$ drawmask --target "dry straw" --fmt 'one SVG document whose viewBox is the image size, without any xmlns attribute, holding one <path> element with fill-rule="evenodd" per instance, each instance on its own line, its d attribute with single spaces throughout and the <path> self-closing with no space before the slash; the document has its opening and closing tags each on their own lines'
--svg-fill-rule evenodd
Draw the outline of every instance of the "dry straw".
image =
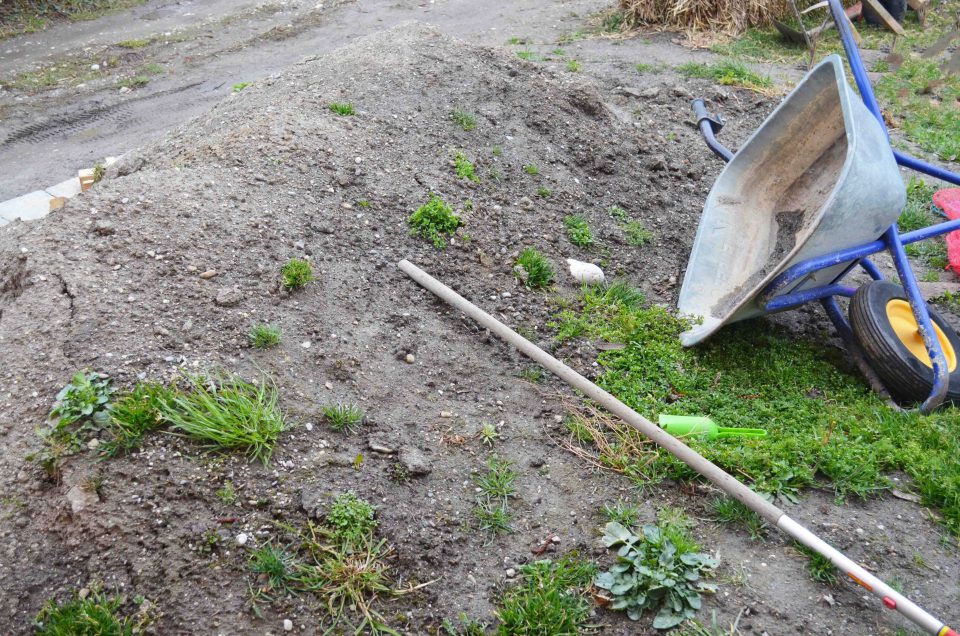
<svg viewBox="0 0 960 636">
<path fill-rule="evenodd" d="M 663 26 L 684 29 L 705 30 L 730 34 L 738 34 L 750 27 L 770 25 L 773 18 L 783 18 L 793 14 L 787 0 L 620 0 L 620 10 L 624 17 L 624 24 L 629 27 L 642 26 Z M 801 0 L 797 3 L 801 8 L 809 3 Z"/>
</svg>

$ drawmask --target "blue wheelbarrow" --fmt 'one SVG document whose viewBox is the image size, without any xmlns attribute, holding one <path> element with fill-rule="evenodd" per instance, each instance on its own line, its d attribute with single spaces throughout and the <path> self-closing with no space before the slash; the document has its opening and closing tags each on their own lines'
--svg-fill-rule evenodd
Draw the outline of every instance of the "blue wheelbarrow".
<svg viewBox="0 0 960 636">
<path fill-rule="evenodd" d="M 678 310 L 697 321 L 680 339 L 688 347 L 701 341 L 726 324 L 755 316 L 788 310 L 819 300 L 873 389 L 906 402 L 920 402 L 920 410 L 926 414 L 947 401 L 960 403 L 959 339 L 954 331 L 923 299 L 903 246 L 960 229 L 958 219 L 900 235 L 896 223 L 907 199 L 898 164 L 960 186 L 960 175 L 893 150 L 880 110 L 839 0 L 828 0 L 860 95 L 847 84 L 841 57 L 832 54 L 810 71 L 782 103 L 734 154 L 715 138 L 724 124 L 722 117 L 709 115 L 702 99 L 692 102 L 698 125 L 708 146 L 728 163 L 708 195 L 679 295 Z M 869 256 L 885 250 L 891 254 L 901 285 L 885 280 Z M 843 281 L 857 266 L 865 271 L 872 281 L 856 288 Z M 837 302 L 837 296 L 850 297 L 849 322 Z"/>
</svg>

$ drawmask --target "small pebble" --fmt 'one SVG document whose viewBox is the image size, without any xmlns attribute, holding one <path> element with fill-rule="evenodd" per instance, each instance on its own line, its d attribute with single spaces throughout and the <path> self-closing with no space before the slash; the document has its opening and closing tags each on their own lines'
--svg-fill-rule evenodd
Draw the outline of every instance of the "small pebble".
<svg viewBox="0 0 960 636">
<path fill-rule="evenodd" d="M 508 568 L 505 573 L 506 573 L 507 578 L 512 578 L 517 575 L 516 574 L 516 570 L 513 568 Z"/>
<path fill-rule="evenodd" d="M 284 631 L 292 631 L 293 627 L 293 622 L 289 619 L 284 619 L 283 623 L 283 627 Z"/>
<path fill-rule="evenodd" d="M 218 271 L 210 269 L 212 270 L 207 270 L 199 274 L 200 278 L 205 280 L 210 279 L 218 275 Z"/>
<path fill-rule="evenodd" d="M 405 356 L 405 360 L 408 364 L 412 364 L 415 363 L 416 359 L 414 355 L 415 354 L 409 353 Z"/>
<path fill-rule="evenodd" d="M 312 423 L 308 422 L 305 424 L 305 428 L 308 432 L 313 430 L 314 426 Z"/>
<path fill-rule="evenodd" d="M 242 546 L 246 544 L 248 540 L 248 535 L 245 533 L 241 533 L 236 536 L 236 540 L 237 544 Z"/>
</svg>

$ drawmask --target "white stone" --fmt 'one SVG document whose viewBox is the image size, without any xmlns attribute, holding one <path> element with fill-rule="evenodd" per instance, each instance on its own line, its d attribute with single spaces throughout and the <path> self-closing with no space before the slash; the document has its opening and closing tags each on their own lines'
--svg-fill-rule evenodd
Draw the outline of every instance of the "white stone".
<svg viewBox="0 0 960 636">
<path fill-rule="evenodd" d="M 574 279 L 581 283 L 592 284 L 604 283 L 605 277 L 603 271 L 597 265 L 568 258 L 566 260 L 570 268 L 570 272 Z"/>
<path fill-rule="evenodd" d="M 236 541 L 238 545 L 244 545 L 247 543 L 249 536 L 245 533 L 241 533 L 236 536 Z"/>
<path fill-rule="evenodd" d="M 284 631 L 292 631 L 293 627 L 293 622 L 289 619 L 284 619 L 283 623 L 283 627 Z"/>
</svg>

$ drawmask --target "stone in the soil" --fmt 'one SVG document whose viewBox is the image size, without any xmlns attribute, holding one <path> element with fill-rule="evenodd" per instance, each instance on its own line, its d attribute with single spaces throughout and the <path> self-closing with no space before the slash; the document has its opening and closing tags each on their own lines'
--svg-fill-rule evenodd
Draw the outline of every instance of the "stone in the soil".
<svg viewBox="0 0 960 636">
<path fill-rule="evenodd" d="M 429 474 L 432 470 L 430 463 L 424 453 L 420 449 L 409 446 L 403 446 L 400 450 L 398 458 L 399 462 L 410 476 L 424 476 Z"/>
<path fill-rule="evenodd" d="M 211 269 L 203 272 L 199 274 L 200 278 L 205 280 L 210 279 L 218 275 L 218 271 Z"/>
<path fill-rule="evenodd" d="M 374 437 L 368 438 L 368 448 L 375 452 L 383 454 L 394 454 L 396 450 L 393 446 L 384 440 Z"/>
<path fill-rule="evenodd" d="M 100 501 L 99 497 L 96 492 L 87 489 L 78 484 L 70 488 L 66 494 L 66 500 L 70 503 L 72 515 L 78 514 L 94 505 Z"/>
<path fill-rule="evenodd" d="M 215 302 L 218 306 L 229 307 L 238 305 L 243 299 L 243 294 L 239 289 L 233 288 L 220 288 L 216 297 Z"/>
<path fill-rule="evenodd" d="M 405 360 L 408 364 L 412 364 L 415 363 L 416 359 L 414 355 L 415 354 L 409 353 L 405 355 Z"/>
<path fill-rule="evenodd" d="M 324 515 L 325 508 L 324 505 L 324 492 L 322 488 L 312 485 L 306 485 L 301 489 L 300 496 L 300 505 L 302 510 L 310 517 L 317 519 L 321 519 Z"/>
</svg>

